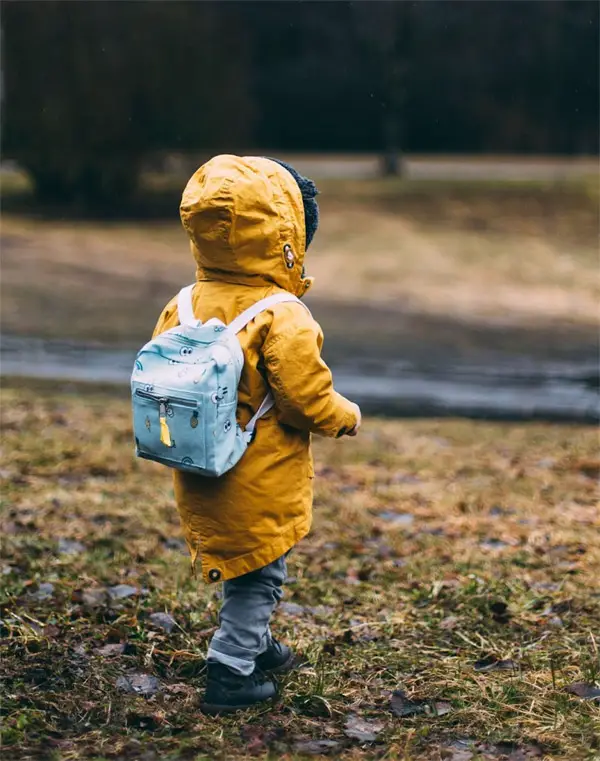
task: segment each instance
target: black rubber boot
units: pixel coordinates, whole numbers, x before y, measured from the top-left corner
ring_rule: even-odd
[[[282,674],[290,671],[297,665],[295,653],[287,646],[279,642],[275,638],[271,638],[271,642],[267,650],[256,658],[256,667],[265,673],[274,674]]]
[[[278,693],[276,683],[257,669],[249,676],[244,676],[217,662],[207,662],[207,684],[204,701],[201,705],[202,712],[213,715],[243,710],[272,699],[276,697]]]

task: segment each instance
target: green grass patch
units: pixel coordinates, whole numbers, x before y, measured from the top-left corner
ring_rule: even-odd
[[[190,577],[167,470],[133,459],[128,401],[101,389],[11,385],[2,391],[2,606],[3,758],[186,759],[302,758],[319,752],[346,759],[591,759],[598,755],[599,702],[572,693],[593,689],[600,677],[598,654],[600,550],[598,538],[598,440],[595,430],[568,426],[491,424],[454,421],[366,422],[358,439],[339,442],[316,440],[315,530],[292,554],[286,600],[275,616],[274,631],[307,657],[307,665],[286,679],[280,705],[221,719],[203,717],[198,710],[204,678],[206,648],[217,621],[217,590]],[[146,697],[125,692],[118,686],[132,672],[156,679],[158,690]],[[155,623],[155,613],[168,613],[175,622],[169,633]]]

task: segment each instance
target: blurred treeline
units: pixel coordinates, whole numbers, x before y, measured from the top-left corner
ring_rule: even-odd
[[[93,205],[133,192],[143,162],[150,156],[172,152],[205,152],[248,150],[281,151],[378,152],[386,173],[399,171],[401,152],[525,152],[573,154],[596,153],[598,146],[598,2],[585,0],[456,2],[452,0],[405,2],[400,0],[235,2],[61,0],[7,1],[2,4],[2,148],[4,157],[14,159],[31,174],[39,197],[59,201],[84,200]]]

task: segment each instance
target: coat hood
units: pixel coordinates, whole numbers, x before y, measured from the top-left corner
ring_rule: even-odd
[[[182,223],[191,241],[191,248],[196,261],[198,280],[217,280],[248,285],[274,284],[301,297],[312,284],[312,279],[303,277],[306,242],[304,212],[301,192],[294,178],[283,166],[272,160],[259,157],[240,157],[232,155],[219,155],[201,166],[190,179],[183,193],[180,209]]]

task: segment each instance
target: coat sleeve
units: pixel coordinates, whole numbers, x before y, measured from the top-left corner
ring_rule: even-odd
[[[297,305],[286,304],[277,309],[263,347],[263,357],[269,385],[275,398],[279,421],[296,428],[331,437],[339,437],[352,430],[359,421],[353,404],[334,390],[331,371],[321,357],[323,336],[320,328],[305,309]]]
[[[161,314],[153,331],[152,338],[155,338],[159,335],[167,330],[176,326],[179,324],[179,320],[177,310],[177,296],[168,303]]]

